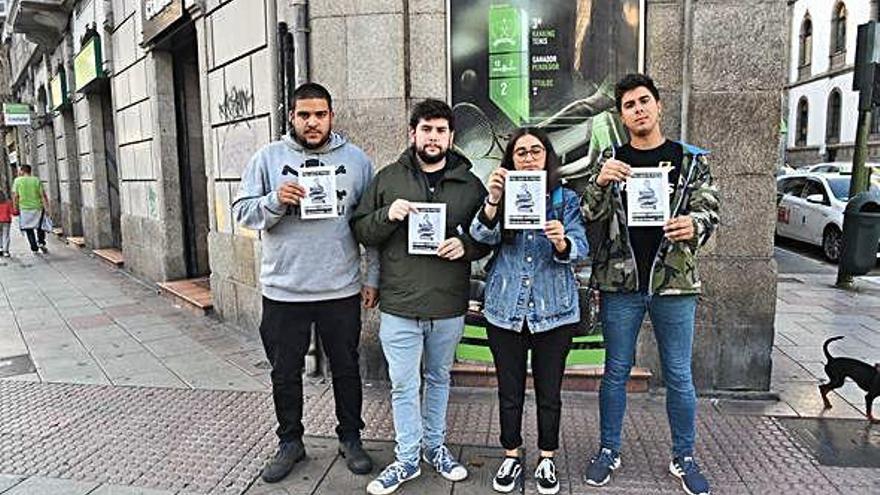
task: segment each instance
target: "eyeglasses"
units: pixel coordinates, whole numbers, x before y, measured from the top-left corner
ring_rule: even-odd
[[[514,155],[517,159],[521,160],[525,160],[530,154],[533,159],[538,159],[542,157],[545,151],[545,148],[538,146],[534,146],[528,149],[524,148],[518,149],[514,151]]]

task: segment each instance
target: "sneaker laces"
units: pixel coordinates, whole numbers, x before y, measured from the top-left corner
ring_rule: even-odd
[[[534,476],[537,478],[541,478],[546,480],[552,483],[556,483],[556,470],[554,460],[550,457],[544,457],[540,462],[537,467]]]
[[[497,473],[496,477],[501,478],[506,478],[510,476],[519,460],[518,458],[511,457],[507,457],[502,463]]]
[[[456,463],[452,457],[451,453],[445,445],[441,445],[435,450],[432,462],[436,470],[444,472],[450,472]]]
[[[397,460],[386,467],[379,476],[378,478],[383,484],[388,485],[394,483],[407,477],[408,473],[405,466]]]
[[[700,473],[700,469],[693,457],[689,456],[679,458],[679,462],[676,462],[677,467],[682,471],[684,475],[698,474]]]
[[[601,448],[597,456],[593,457],[593,462],[598,463],[604,466],[609,468],[615,464],[615,457],[613,453],[610,449],[606,448]]]

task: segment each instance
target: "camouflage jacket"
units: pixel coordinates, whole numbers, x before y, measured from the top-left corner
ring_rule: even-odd
[[[719,202],[716,188],[713,183],[706,157],[709,152],[683,143],[684,153],[680,177],[671,200],[672,216],[691,215],[695,225],[695,238],[684,242],[672,242],[664,237],[652,266],[649,293],[663,295],[698,294],[702,290],[697,268],[696,251],[708,240],[719,220]],[[638,284],[635,259],[630,245],[625,212],[620,191],[615,183],[602,188],[595,181],[605,161],[614,156],[614,148],[603,151],[602,158],[588,171],[588,182],[583,194],[581,208],[587,222],[595,225],[590,229],[596,238],[590,240],[593,259],[591,286],[602,291],[615,292],[635,292]]]

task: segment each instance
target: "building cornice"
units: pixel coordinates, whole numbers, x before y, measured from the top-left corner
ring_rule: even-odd
[[[836,69],[835,69],[809,77],[809,78],[796,81],[785,86],[786,91],[794,88],[812,83],[820,80],[833,78],[854,71],[854,65],[849,65]]]

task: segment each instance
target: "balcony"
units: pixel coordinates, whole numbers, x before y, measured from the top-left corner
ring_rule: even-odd
[[[68,24],[69,18],[75,2],[74,0],[12,0],[8,8],[6,24],[11,27],[13,32],[24,34],[28,40],[39,45],[44,49],[49,50],[54,49],[61,40]]]

